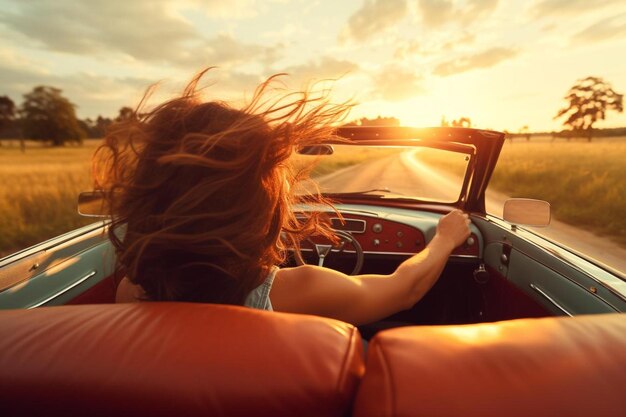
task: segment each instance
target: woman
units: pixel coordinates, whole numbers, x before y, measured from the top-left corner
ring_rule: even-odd
[[[96,186],[107,191],[113,221],[109,234],[120,263],[127,273],[118,290],[118,301],[144,300],[225,303],[286,312],[314,314],[338,319],[358,325],[375,321],[412,306],[421,299],[437,280],[451,252],[469,236],[468,215],[455,210],[440,220],[436,234],[425,250],[402,263],[393,274],[348,276],[333,270],[309,265],[277,269],[285,260],[288,247],[299,248],[298,243],[313,232],[332,238],[332,230],[314,213],[305,219],[297,218],[291,208],[303,198],[295,195],[294,185],[307,176],[290,165],[290,156],[296,147],[319,143],[332,135],[332,125],[346,117],[350,104],[330,104],[327,94],[293,93],[268,101],[267,96],[275,76],[258,87],[249,105],[238,111],[219,101],[201,102],[196,85],[206,70],[194,78],[180,97],[169,101],[142,115],[138,109],[135,116],[112,126],[94,158]],[[321,195],[309,195],[306,201],[315,204],[329,204]]]

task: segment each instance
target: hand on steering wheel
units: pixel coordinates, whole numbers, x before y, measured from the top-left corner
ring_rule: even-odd
[[[343,252],[346,244],[352,244],[355,250],[356,260],[355,266],[350,275],[357,275],[360,271],[363,265],[364,257],[363,249],[359,243],[350,233],[337,230],[333,232],[340,237],[340,243],[336,246],[330,244],[319,244],[314,242],[310,239],[307,239],[312,245],[317,254],[319,259],[318,266],[323,266],[325,260],[332,251],[333,249],[338,250],[339,253]],[[297,251],[294,255],[297,265],[304,265],[305,263],[302,257],[302,253]]]

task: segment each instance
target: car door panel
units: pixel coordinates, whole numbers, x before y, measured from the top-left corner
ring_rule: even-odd
[[[506,281],[551,312],[556,315],[597,314],[620,311],[626,311],[626,302],[618,292],[608,286],[604,280],[610,277],[617,279],[589,261],[576,256],[564,248],[520,228],[513,228],[507,223],[488,218],[475,218],[474,221],[482,232],[486,242],[484,262],[488,267],[506,277]]]
[[[106,286],[100,282],[112,278],[115,264],[113,248],[99,229],[85,228],[86,232],[62,241],[45,243],[32,254],[26,253],[14,260],[8,259],[2,269],[7,275],[7,282],[11,278],[18,281],[0,291],[0,309],[28,308],[66,304],[97,285]],[[107,301],[112,301],[111,291],[107,290]],[[97,300],[91,296],[90,301]]]

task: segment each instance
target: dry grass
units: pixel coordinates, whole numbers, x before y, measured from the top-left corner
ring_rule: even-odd
[[[7,147],[6,141],[0,149],[0,233],[0,256],[5,255],[95,221],[78,215],[76,210],[78,193],[91,189],[90,170],[91,157],[98,141],[86,141],[83,147],[50,148],[29,144],[24,154],[14,141],[13,147]]]
[[[505,144],[490,186],[499,191],[511,196],[542,199],[551,203],[554,216],[561,221],[582,227],[613,238],[622,245],[626,245],[626,138],[597,139],[590,143],[585,141],[575,142],[552,142],[535,138],[530,142],[514,142]]]

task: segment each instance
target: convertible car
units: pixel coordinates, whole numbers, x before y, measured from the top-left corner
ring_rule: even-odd
[[[177,303],[114,304],[116,288],[122,277],[105,233],[108,223],[105,219],[0,259],[0,310],[0,340],[0,393],[3,415],[37,414],[136,415],[424,415],[429,416],[468,415],[626,415],[626,315],[626,276],[529,231],[524,226],[548,226],[550,219],[549,203],[521,198],[506,201],[502,218],[486,212],[485,193],[504,141],[503,133],[463,128],[343,127],[325,144],[298,150],[295,163],[315,163],[311,182],[301,187],[317,187],[334,202],[336,210],[325,213],[340,239],[336,245],[312,235],[287,263],[314,263],[350,273],[390,273],[404,260],[423,249],[435,233],[438,219],[456,207],[470,213],[472,236],[453,252],[437,284],[413,308],[356,329],[348,324],[324,318],[249,310],[242,307]],[[98,193],[84,193],[79,201],[82,214],[98,215]],[[303,204],[295,208],[302,215],[321,208]],[[359,339],[370,340],[365,360]]]

